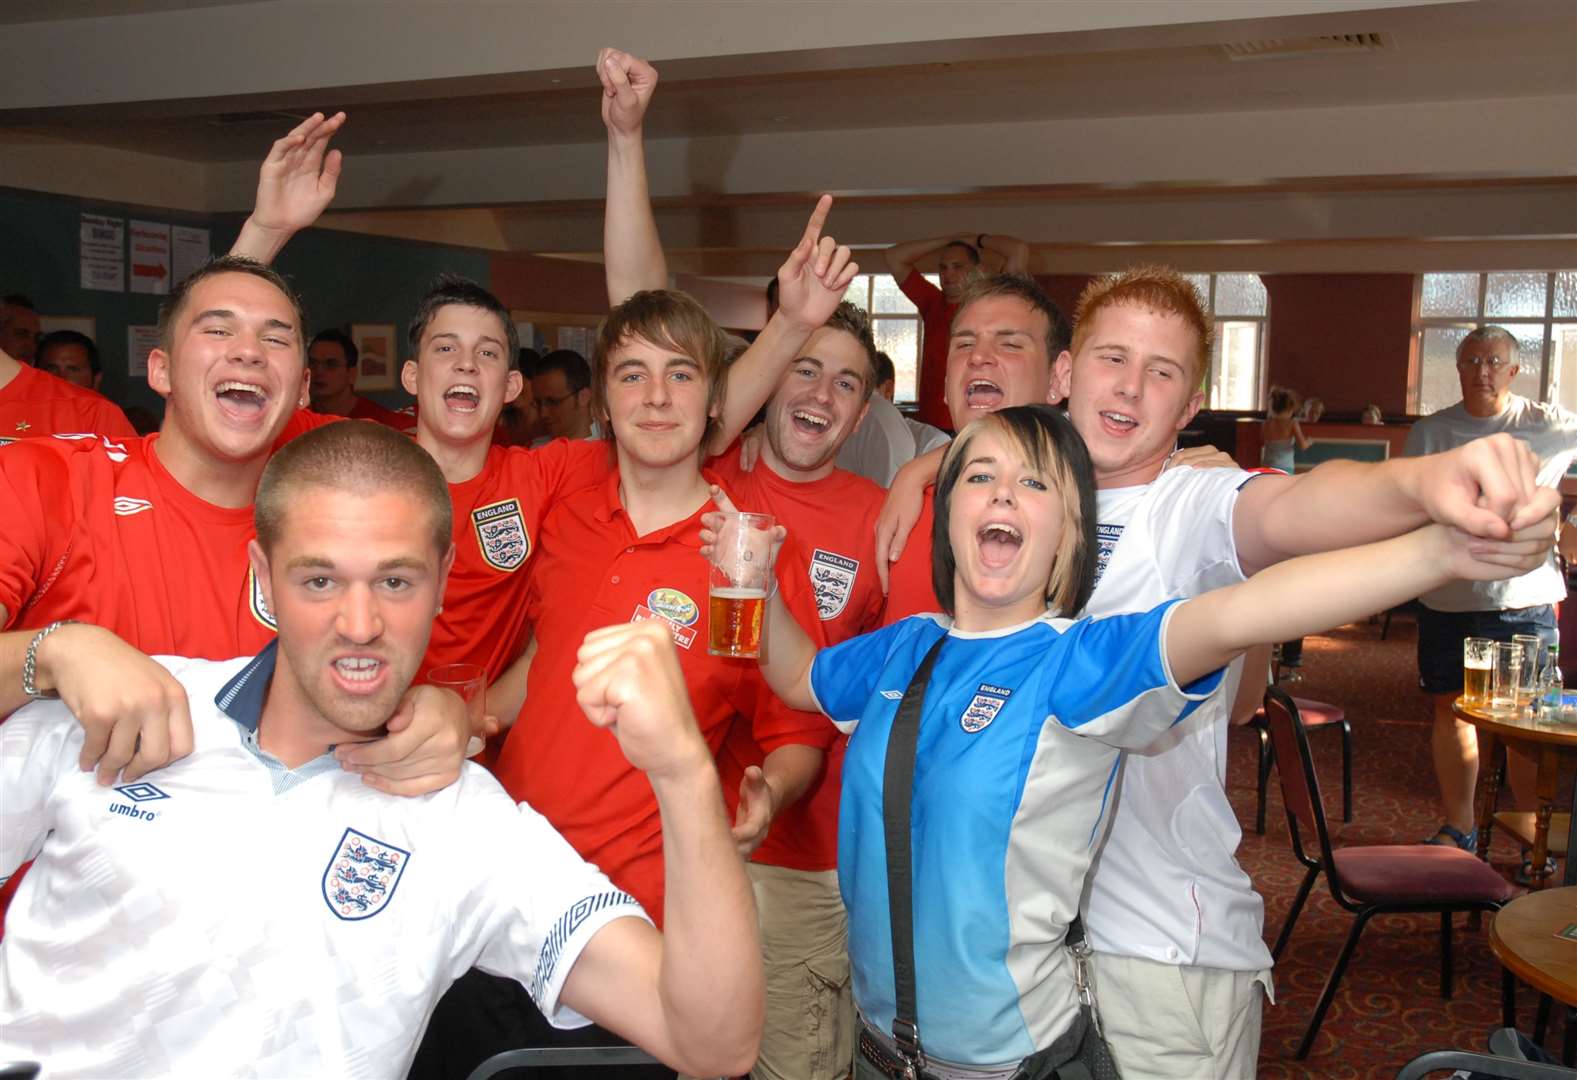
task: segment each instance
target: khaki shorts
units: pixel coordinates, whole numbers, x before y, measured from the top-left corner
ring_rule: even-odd
[[[856,1027],[847,950],[847,919],[841,902],[836,871],[810,872],[752,863],[748,867],[760,916],[767,994],[765,1026],[759,1059],[751,1074],[754,1080],[841,1080],[852,1072]]]

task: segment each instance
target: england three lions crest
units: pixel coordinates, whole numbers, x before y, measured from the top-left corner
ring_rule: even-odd
[[[474,510],[471,515],[483,558],[491,566],[502,571],[513,571],[524,563],[530,551],[530,542],[518,500],[509,499]]]
[[[371,917],[388,905],[410,859],[410,852],[378,840],[347,827],[325,871],[322,881],[322,894],[331,911],[340,919],[353,921]]]
[[[835,618],[845,610],[859,567],[859,562],[821,549],[815,549],[810,566],[810,577],[818,610],[819,618],[824,621]]]
[[[960,725],[966,733],[975,734],[987,727],[997,716],[1011,694],[1011,689],[987,684],[981,684],[960,718]]]

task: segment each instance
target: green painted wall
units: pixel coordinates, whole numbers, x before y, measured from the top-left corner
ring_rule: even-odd
[[[214,252],[226,251],[240,227],[239,215],[203,215],[0,188],[0,294],[18,292],[31,296],[42,315],[92,316],[105,370],[103,391],[118,402],[162,410],[162,400],[141,380],[127,377],[127,326],[155,324],[160,296],[81,289],[79,237],[81,213],[209,228]],[[490,256],[486,251],[325,230],[312,230],[296,238],[276,262],[301,295],[310,333],[328,326],[356,323],[395,324],[401,337],[418,298],[435,276],[447,270],[489,284]],[[367,395],[395,408],[410,402],[402,390]]]

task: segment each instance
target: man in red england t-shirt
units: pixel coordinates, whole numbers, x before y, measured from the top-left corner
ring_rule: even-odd
[[[944,396],[950,330],[963,288],[982,272],[1023,273],[1027,267],[1028,247],[1023,241],[1010,236],[981,234],[950,236],[905,242],[886,249],[883,254],[889,271],[907,297],[916,304],[922,319],[922,348],[917,390],[917,418],[922,422],[951,431],[953,419]],[[938,265],[940,288],[928,282],[915,265],[934,252],[940,252]],[[988,257],[997,265],[983,266],[983,260]]]
[[[173,288],[160,312],[160,345],[149,356],[149,384],[168,400],[162,431],[146,438],[117,440],[97,435],[24,440],[0,451],[0,570],[0,703],[1,716],[41,693],[58,692],[89,731],[82,759],[108,783],[124,765],[129,780],[190,750],[191,729],[181,689],[147,653],[222,659],[258,650],[273,637],[273,627],[247,563],[252,498],[272,447],[287,427],[313,424],[309,415],[295,413],[306,398],[300,307],[279,275],[247,259],[215,260]],[[463,709],[447,694],[413,720],[403,712],[388,738],[346,751],[348,763],[391,762],[368,782],[385,790],[413,794],[452,783],[461,761]],[[432,693],[420,687],[411,702]]]
[[[136,438],[136,433],[119,407],[96,392],[82,388],[38,368],[23,364],[0,349],[0,447],[24,439],[60,434],[92,433],[117,438]]]

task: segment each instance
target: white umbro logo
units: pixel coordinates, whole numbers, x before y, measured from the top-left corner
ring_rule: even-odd
[[[153,504],[149,500],[123,496],[115,498],[113,505],[114,513],[119,516],[130,516],[153,508]]]
[[[903,692],[898,690],[882,690],[878,692],[885,698],[892,700],[901,700],[903,696]]]

